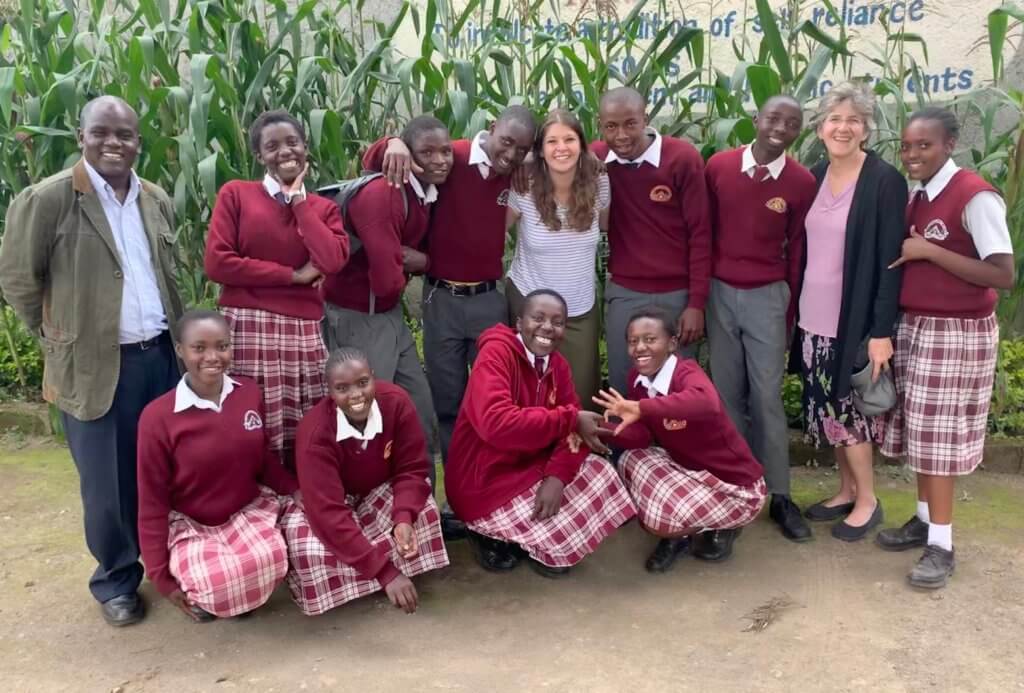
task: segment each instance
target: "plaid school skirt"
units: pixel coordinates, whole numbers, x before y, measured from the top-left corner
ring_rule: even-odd
[[[550,567],[568,567],[576,564],[593,551],[608,535],[635,515],[636,510],[625,488],[610,464],[600,457],[590,455],[584,461],[575,478],[564,488],[561,507],[553,517],[540,521],[531,519],[537,492],[542,482],[538,482],[487,516],[467,523],[468,530],[502,541],[517,544],[535,560]]]
[[[323,340],[319,321],[292,317],[257,309],[224,306],[220,308],[231,328],[233,352],[232,373],[256,379],[262,390],[264,402],[264,423],[272,449],[280,453],[294,449],[295,430],[301,417],[326,394],[323,372],[328,355]]]
[[[620,460],[620,470],[629,492],[636,504],[641,524],[656,535],[670,535],[693,529],[731,529],[745,526],[755,519],[765,504],[767,490],[763,477],[750,486],[733,485],[720,480],[709,472],[685,469],[676,463],[665,450],[655,447],[625,451]]]
[[[970,474],[982,461],[998,349],[999,329],[995,315],[979,319],[942,318],[903,315],[898,326],[893,364],[898,405],[885,416],[881,453],[891,457],[906,457],[909,465],[916,473],[939,476],[955,476]]]
[[[174,510],[169,515],[169,569],[188,599],[206,611],[219,617],[230,617],[245,613],[264,605],[288,571],[288,549],[277,523],[281,505],[277,496],[268,488],[262,488],[259,496],[221,525],[213,527],[203,525]]]
[[[289,501],[281,521],[288,547],[289,569],[286,580],[293,599],[305,615],[318,615],[353,600],[381,590],[383,586],[375,579],[364,579],[354,568],[339,561],[314,534],[302,510],[293,502]],[[393,523],[391,518],[393,494],[390,484],[386,483],[377,487],[361,500],[353,496],[346,498],[365,537],[375,546],[385,544],[388,548],[390,559],[407,578],[450,565],[442,536],[439,511],[433,497],[429,497],[413,526],[419,554],[410,560],[399,555],[392,533]]]

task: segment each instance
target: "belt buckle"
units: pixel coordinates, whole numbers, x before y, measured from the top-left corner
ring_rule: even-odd
[[[445,284],[448,289],[450,294],[454,297],[458,297],[459,293],[460,287],[450,282],[445,281]]]
[[[143,340],[138,343],[139,350],[144,351],[148,350],[152,346],[151,341],[153,340]]]

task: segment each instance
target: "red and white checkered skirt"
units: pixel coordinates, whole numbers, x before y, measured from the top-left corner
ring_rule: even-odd
[[[467,527],[474,532],[502,541],[517,544],[534,559],[550,567],[568,567],[576,564],[593,551],[608,535],[635,515],[636,510],[624,486],[609,463],[600,457],[589,455],[583,462],[575,478],[564,487],[561,507],[553,517],[540,521],[531,519],[537,492],[542,482],[537,483],[487,516],[467,523]]]
[[[725,483],[709,472],[685,469],[675,462],[662,447],[628,450],[620,458],[620,469],[628,489],[637,506],[640,523],[655,535],[670,535],[694,529],[730,529],[745,526],[754,520],[764,505],[767,493],[763,477],[748,487]]]
[[[287,316],[259,309],[222,306],[221,311],[231,327],[233,352],[232,373],[256,379],[262,390],[264,401],[264,425],[268,432],[271,448],[279,452],[293,449],[296,427],[301,417],[326,394],[323,373],[328,354],[322,338],[320,321]]]
[[[939,476],[955,476],[970,474],[982,461],[998,349],[999,329],[995,315],[979,319],[928,317],[903,315],[898,326],[893,363],[894,378],[897,391],[897,406],[885,416],[881,453],[890,457],[906,457],[909,465],[916,473]]]
[[[290,568],[287,575],[287,583],[294,601],[306,615],[318,615],[345,603],[381,590],[383,586],[375,579],[366,580],[352,567],[339,561],[314,534],[303,511],[294,502],[288,501],[281,523],[287,543]],[[418,548],[418,555],[410,560],[399,556],[393,536],[392,508],[393,493],[389,482],[377,487],[361,500],[353,496],[346,498],[365,537],[374,545],[387,544],[392,563],[408,578],[447,566],[449,561],[442,536],[439,510],[433,498],[429,497],[413,526]]]
[[[219,617],[233,617],[263,606],[288,571],[288,554],[284,538],[278,526],[278,518],[281,506],[278,497],[270,489],[262,488],[259,496],[221,525],[213,527],[203,525],[176,511],[169,513],[169,569],[188,599],[206,611]]]

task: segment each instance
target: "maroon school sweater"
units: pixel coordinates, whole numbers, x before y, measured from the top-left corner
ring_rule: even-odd
[[[225,400],[220,412],[192,407],[174,414],[175,390],[171,390],[146,406],[139,421],[137,464],[138,494],[138,529],[141,552],[148,576],[162,594],[167,595],[180,587],[169,572],[168,513],[175,510],[204,525],[219,526],[257,497],[261,483],[281,494],[292,494],[297,487],[296,481],[282,466],[277,455],[270,450],[263,422],[263,396],[255,381],[239,376],[231,376],[238,384]]]
[[[632,290],[645,293],[661,293],[683,289],[689,289],[688,306],[703,309],[708,294],[711,265],[711,237],[703,162],[697,150],[688,142],[663,135],[660,165],[656,168],[647,163],[637,167],[616,163],[607,164],[612,194],[608,236],[609,244],[609,270],[615,283]],[[600,141],[591,144],[591,149],[602,161],[608,155],[608,145]]]
[[[383,313],[397,305],[407,282],[402,260],[402,245],[421,250],[427,229],[431,205],[422,203],[410,185],[405,185],[408,213],[400,190],[390,186],[383,177],[369,182],[350,200],[347,210],[347,220],[363,245],[339,273],[328,276],[322,285],[324,298],[335,305],[355,311],[368,312],[371,289],[375,297],[375,313]]]
[[[932,262],[920,260],[905,263],[900,298],[900,310],[912,314],[942,317],[981,318],[992,315],[999,295],[994,289],[973,284],[958,277]],[[908,235],[911,225],[927,240],[953,252],[977,259],[978,255],[973,239],[963,224],[963,212],[968,202],[979,192],[996,190],[976,173],[961,168],[936,198],[930,201],[922,192],[912,198],[907,211]]]
[[[790,285],[792,307],[797,302],[801,258],[804,242],[804,219],[816,194],[817,186],[813,175],[796,161],[788,157],[780,177],[755,180],[740,169],[745,146],[716,154],[707,162],[706,175],[711,212],[713,245],[713,277],[740,289],[751,289],[784,280]]]
[[[510,176],[499,176],[492,168],[486,180],[481,174],[477,165],[469,163],[471,140],[457,140],[452,142],[454,161],[449,178],[438,187],[438,198],[432,211],[427,238],[427,250],[430,260],[430,275],[437,278],[462,282],[476,282],[502,279],[506,235],[505,216],[510,184]],[[381,169],[388,138],[382,138],[372,145],[363,156],[364,169],[377,171]]]
[[[635,384],[638,373],[634,367],[629,374],[629,398],[640,402],[641,420],[631,425],[611,440],[616,446],[627,449],[648,447],[653,443],[665,449],[675,462],[686,469],[709,472],[722,481],[739,486],[750,486],[763,476],[762,468],[729,417],[713,384],[695,360],[678,358],[668,395],[649,398],[646,386]]]
[[[392,563],[386,543],[375,546],[364,537],[347,496],[363,497],[382,484],[390,483],[394,496],[391,516],[393,523],[415,523],[430,494],[430,486],[427,479],[430,464],[424,434],[411,399],[400,387],[378,379],[376,383],[376,400],[382,416],[383,431],[368,442],[364,451],[361,440],[352,438],[337,442],[337,408],[331,397],[325,397],[303,417],[297,429],[296,464],[307,519],[314,533],[339,561],[356,569],[364,579],[376,579],[383,585],[390,583],[401,571]]]
[[[292,285],[292,273],[310,261],[325,275],[338,272],[348,260],[349,246],[338,207],[330,200],[311,194],[303,202],[286,205],[271,197],[260,181],[235,180],[225,184],[218,194],[210,222],[203,266],[209,279],[222,285],[218,305],[242,308],[257,308],[288,316],[316,320],[323,317],[322,299],[313,285]]]

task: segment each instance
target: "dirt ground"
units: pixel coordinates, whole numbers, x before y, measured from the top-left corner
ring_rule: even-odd
[[[850,546],[831,539],[827,526],[817,526],[815,541],[798,546],[785,541],[763,516],[740,536],[733,560],[713,565],[686,558],[666,575],[648,576],[641,564],[654,543],[632,523],[609,539],[566,580],[549,582],[523,567],[508,575],[487,575],[474,564],[464,541],[450,544],[451,568],[418,579],[422,609],[412,617],[398,613],[382,596],[362,599],[315,619],[301,616],[282,587],[252,618],[193,625],[144,583],[150,616],[140,625],[118,630],[104,625],[85,585],[93,566],[83,544],[76,476],[65,448],[0,439],[0,691],[367,691],[754,691],[1024,691],[1024,477],[977,473],[960,487],[956,532],[959,566],[951,586],[937,594],[913,591],[904,578],[917,554],[886,554],[867,542]],[[895,467],[876,472],[888,520],[901,523],[911,513],[913,494],[909,478]],[[829,470],[797,470],[795,496],[803,503],[823,497],[836,480]]]

